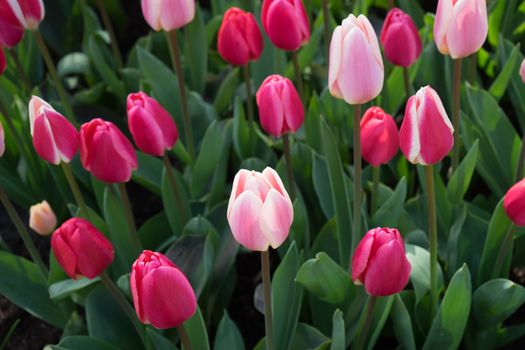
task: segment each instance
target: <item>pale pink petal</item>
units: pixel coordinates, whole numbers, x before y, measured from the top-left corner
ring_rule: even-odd
[[[260,198],[259,198],[249,190],[248,192],[243,192],[234,202],[228,217],[228,221],[234,238],[241,244],[247,248],[254,251],[265,251],[268,249],[269,243],[262,231],[260,223],[260,217],[263,204]]]
[[[237,197],[244,191],[244,187],[247,179],[251,176],[251,171],[249,171],[245,169],[240,169],[242,170],[239,170],[234,179],[228,205],[227,214],[228,218],[230,215],[230,213],[234,202]]]
[[[293,207],[291,201],[273,188],[268,194],[266,199],[262,207],[260,222],[262,231],[270,245],[275,249],[279,247],[286,239],[288,237],[291,225],[293,221]]]
[[[342,55],[341,56],[342,50],[343,41],[342,30],[343,32],[342,26],[338,26],[333,32],[332,37],[330,44],[328,75],[329,74],[328,80],[328,84],[331,94],[335,97],[341,99],[343,98],[343,96],[337,81],[340,75],[340,71]]]
[[[399,133],[399,142],[401,150],[405,156],[411,163],[415,164],[418,162],[418,158],[421,146],[420,143],[416,102],[416,96],[412,96],[408,100],[404,117]]]
[[[434,40],[438,49],[441,54],[447,55],[449,51],[446,38],[449,27],[452,20],[453,6],[453,0],[439,0],[438,3],[435,19],[433,30]]]
[[[274,169],[270,167],[266,167],[262,172],[262,176],[267,180],[269,184],[281,194],[285,196],[286,198],[290,199],[289,195],[279,175]]]
[[[162,0],[142,0],[141,4],[144,17],[147,23],[156,31],[162,30],[160,19]]]
[[[458,0],[455,4],[453,9],[452,20],[446,35],[446,40],[451,57],[455,59],[468,56],[479,50],[485,41],[488,31],[488,20],[485,0],[481,1],[477,0]]]

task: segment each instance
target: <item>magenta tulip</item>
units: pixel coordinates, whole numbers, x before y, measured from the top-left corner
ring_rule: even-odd
[[[390,115],[386,113],[379,107],[370,107],[365,113],[360,123],[360,131],[362,152],[362,156],[367,162],[376,167],[389,162],[397,153],[399,146],[399,139],[398,130],[394,120]]]
[[[449,119],[442,103],[436,91],[429,86],[420,89],[414,96],[410,97],[407,103],[405,114],[400,130],[399,136],[400,140],[400,147],[404,155],[411,163],[416,164],[427,165],[434,164],[440,161],[449,153],[453,146],[454,142],[453,133],[454,129]]]
[[[5,151],[5,136],[3,126],[1,122],[0,123],[0,157],[2,157],[4,155]]]
[[[233,236],[241,244],[252,251],[267,251],[271,245],[275,250],[287,239],[293,219],[293,206],[289,196],[278,174],[272,169],[268,167],[261,173],[243,169],[238,172],[234,180],[227,212],[227,217]]]
[[[414,63],[419,57],[422,51],[422,43],[416,26],[410,16],[398,8],[392,8],[389,12],[386,18],[381,32],[380,39],[382,45],[386,56],[394,65],[408,67]]]
[[[0,76],[1,76],[7,67],[5,55],[3,50],[1,46],[0,47]]]
[[[411,267],[410,263],[406,257],[404,244],[401,236],[397,229],[387,228],[376,228],[367,232],[358,245],[352,258],[352,279],[355,284],[364,284],[365,289],[368,294],[374,296],[385,296],[398,293],[403,290],[407,283],[411,272]]]
[[[161,329],[173,328],[181,325],[195,314],[197,306],[196,297],[191,285],[181,270],[163,254],[145,250],[134,263],[131,270],[130,283],[133,300],[136,313],[141,322],[147,324],[151,324],[155,327]]]
[[[521,63],[519,71],[520,76],[523,82],[525,83],[525,58]]]
[[[14,25],[8,22],[5,18],[5,13],[0,13],[0,47],[4,47],[11,48],[15,46],[20,42],[23,37],[24,32],[24,28],[20,26]]]
[[[295,51],[308,42],[310,38],[310,26],[307,14],[302,0],[263,0],[262,6],[261,17],[263,28],[273,44],[280,49],[290,51]]]
[[[525,178],[511,187],[507,192],[504,197],[504,201],[503,203],[505,211],[513,223],[517,226],[525,226]]]
[[[42,0],[0,0],[0,16],[9,24],[16,27],[22,27],[26,29],[33,30],[37,29],[40,23],[43,19],[45,15],[45,8]]]
[[[180,28],[191,22],[193,20],[195,13],[195,0],[142,0],[141,3],[143,15],[147,23],[156,31],[169,31]]]
[[[299,95],[292,82],[288,79],[279,75],[271,75],[265,79],[256,94],[256,99],[259,110],[259,115],[262,128],[268,133],[274,136],[278,137],[288,132],[295,132],[300,128],[304,120],[304,109]]]

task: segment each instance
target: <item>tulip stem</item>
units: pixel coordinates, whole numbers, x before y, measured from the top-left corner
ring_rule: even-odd
[[[437,256],[438,248],[437,233],[436,210],[435,198],[434,175],[434,169],[433,165],[424,166],[425,173],[427,192],[428,224],[430,247],[430,291],[431,295],[430,314],[431,319],[433,318],[436,305],[438,301],[437,280],[437,273],[438,261]]]
[[[409,71],[407,67],[403,67],[403,75],[404,85],[406,96],[407,100],[411,94],[411,91]]]
[[[455,60],[454,61],[454,66],[453,89],[453,112],[454,142],[452,160],[452,172],[456,169],[459,163],[460,149],[461,145],[460,138],[460,110],[461,88],[461,79],[462,59],[460,58]]]
[[[36,41],[42,56],[48,69],[63,106],[66,112],[68,119],[77,127],[78,123],[75,117],[73,109],[69,101],[67,96],[66,91],[59,76],[56,68],[46,44],[42,36],[38,30],[33,31],[34,37]]]
[[[364,317],[364,321],[359,322],[358,329],[356,334],[357,338],[356,340],[357,344],[355,350],[361,350],[365,348],[366,339],[373,319],[373,312],[378,298],[375,296],[369,296]]]
[[[191,350],[192,348],[190,340],[186,331],[184,327],[184,325],[183,325],[176,327],[176,328],[179,335],[182,346],[182,350]]]
[[[266,342],[266,350],[273,350],[273,337],[272,314],[271,289],[270,265],[269,256],[269,250],[261,251],[262,280],[263,285],[264,297],[265,324]]]
[[[117,184],[121,199],[123,205],[126,218],[128,224],[130,239],[136,253],[140,252],[141,248],[141,244],[138,235],[133,215],[131,204],[127,192],[126,188],[125,183],[119,183]]]
[[[377,209],[378,203],[378,192],[379,188],[380,172],[380,165],[378,166],[372,166],[372,177],[373,181],[371,199],[371,217],[374,215]]]
[[[287,173],[288,187],[289,193],[293,204],[295,197],[294,179],[293,172],[293,164],[291,158],[290,146],[289,137],[287,133],[286,133],[282,135],[285,160]]]
[[[61,162],[61,165],[72,192],[79,207],[81,215],[86,219],[89,220],[89,212],[87,206],[80,189],[78,183],[75,178],[70,163]]]
[[[175,199],[176,204],[180,217],[182,225],[186,224],[189,218],[187,216],[182,203],[181,193],[179,188],[175,174],[172,167],[171,162],[166,152],[163,157],[164,166],[165,166],[168,177],[173,195]]]
[[[329,60],[329,56],[330,34],[330,16],[328,4],[328,0],[323,0],[322,3],[323,16],[324,28],[324,39],[325,53],[326,57],[325,58],[328,65]]]
[[[360,128],[361,110],[361,105],[354,105],[353,135],[354,139],[353,141],[354,181],[354,189],[353,222],[354,226],[353,230],[349,266],[349,271],[351,268],[351,258],[361,235],[360,231],[361,231],[360,223],[361,219],[361,201],[362,193],[361,195],[362,188],[361,179],[362,175],[361,154]]]
[[[304,92],[305,94],[304,87],[301,72],[297,51],[293,51],[292,54],[292,59],[296,77],[296,82],[299,92],[301,98],[301,102],[302,100],[304,105],[305,101],[304,102],[305,97]]]
[[[32,94],[31,93],[32,87],[30,82],[27,76],[24,71],[23,67],[17,54],[14,48],[12,49],[7,50],[15,65],[15,67],[19,75],[25,89],[28,95]]]
[[[0,200],[5,208],[11,220],[15,226],[21,238],[33,261],[39,269],[45,281],[47,281],[48,275],[48,270],[41,257],[34,243],[31,238],[29,233],[25,226],[4,189],[0,186]]]
[[[177,34],[175,29],[171,31],[167,32],[167,37],[169,46],[171,51],[171,55],[173,67],[177,75],[177,79],[179,87],[179,91],[181,100],[181,105],[184,122],[185,141],[188,148],[188,151],[192,160],[194,159],[194,147],[191,120],[189,113],[187,102],[186,89],[184,81],[184,72],[182,68],[181,59],[180,53],[177,40]]]
[[[516,182],[520,181],[523,177],[523,172],[525,160],[525,133],[522,139],[522,144],[520,150],[517,167],[515,178],[515,182]]]
[[[114,29],[109,17],[103,0],[97,0],[97,4],[99,11],[101,15],[104,26],[110,37],[110,42],[113,53],[118,69],[123,69],[123,61],[118,45]]]
[[[249,123],[249,128],[250,150],[250,154],[254,154],[255,141],[254,124],[254,113],[253,100],[251,88],[251,83],[249,69],[249,65],[247,64],[242,67],[243,75],[245,83],[246,90],[247,112]]]
[[[500,278],[502,271],[504,262],[511,249],[513,241],[517,228],[514,224],[510,224],[509,228],[508,228],[503,241],[500,248],[493,270],[491,279]]]

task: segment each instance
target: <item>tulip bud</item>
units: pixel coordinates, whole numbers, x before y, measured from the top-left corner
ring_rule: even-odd
[[[244,11],[236,7],[231,7],[226,12],[223,17],[222,23],[218,33],[218,50],[221,57],[230,64],[238,66],[244,66],[251,60],[257,60],[260,56],[263,50],[264,44],[262,35],[255,18],[253,14]]]
[[[398,130],[394,120],[390,115],[386,113],[379,107],[370,107],[365,113],[360,123],[360,132],[361,138],[362,156],[367,162],[376,167],[389,162],[397,153],[399,146],[399,141]]]
[[[173,328],[181,325],[195,314],[197,306],[196,297],[191,285],[181,270],[163,254],[145,250],[133,264],[130,279],[130,283],[133,300],[136,313],[141,322],[147,324],[151,324],[155,327],[161,329]]]
[[[34,148],[40,157],[52,164],[57,165],[61,162],[69,163],[77,152],[79,146],[78,133],[74,126],[63,116],[55,110],[46,101],[34,95],[29,102],[29,113],[30,127]]]
[[[46,236],[52,233],[55,228],[57,223],[57,219],[53,211],[48,202],[44,200],[40,203],[34,205],[30,207],[30,215],[29,226],[37,233],[41,235]]]
[[[310,26],[307,14],[302,0],[263,0],[261,15],[261,19],[264,30],[273,44],[280,49],[290,51],[295,51],[308,42],[310,38]]]
[[[274,136],[278,137],[288,132],[296,132],[301,126],[304,119],[304,109],[299,95],[292,82],[288,79],[279,75],[271,75],[265,79],[256,94],[256,99],[259,110],[259,115],[262,128],[268,133]]]
[[[520,66],[519,73],[521,78],[524,83],[525,83],[525,59],[524,59],[521,64]]]
[[[410,16],[398,8],[392,8],[389,12],[383,25],[380,38],[386,57],[395,65],[408,67],[416,61],[422,52],[422,43],[416,26]]]
[[[3,50],[1,46],[0,47],[0,76],[2,75],[6,68],[7,67],[5,55]]]
[[[178,131],[175,122],[169,113],[155,100],[143,92],[139,92],[128,95],[127,102],[128,125],[133,138],[137,147],[145,153],[155,156],[163,156],[165,151],[170,149],[174,146],[178,139]]]
[[[4,17],[5,13],[0,12],[0,47],[6,47],[11,48],[17,45],[21,40],[23,36],[24,32],[23,27],[19,26],[13,25],[7,21]],[[0,0],[0,3],[2,3],[2,0]],[[1,7],[4,5],[0,5],[0,9]]]
[[[114,256],[114,250],[110,241],[87,220],[80,218],[71,218],[64,223],[52,234],[51,246],[58,262],[70,278],[74,279],[78,279],[84,276],[90,279],[97,277],[112,263]]]
[[[377,37],[368,19],[361,14],[357,19],[352,13],[334,30],[330,45],[329,70],[329,88],[332,95],[337,98],[343,99],[350,104],[363,104],[375,98],[382,90],[384,78],[384,68]]]
[[[517,226],[525,226],[525,178],[511,187],[504,196],[504,200],[503,205],[506,213],[513,223]]]
[[[488,24],[486,0],[439,0],[433,30],[435,43],[438,49],[443,55],[449,55],[455,59],[468,56],[477,51],[481,48],[486,39],[488,31]]]
[[[397,229],[387,228],[376,228],[367,232],[357,246],[352,259],[352,279],[355,284],[364,284],[366,290],[369,295],[376,296],[385,296],[398,293],[403,290],[407,283],[411,272],[411,266],[405,254],[405,249],[402,237]]]
[[[5,136],[3,126],[1,122],[0,123],[0,157],[2,157],[5,151]]]
[[[146,21],[155,31],[159,31],[163,30],[167,32],[172,30],[181,28],[193,20],[195,13],[195,0],[142,0],[141,2],[143,15]]]
[[[287,239],[293,219],[293,206],[289,196],[279,176],[276,171],[268,167],[261,173],[243,169],[238,172],[234,180],[227,212],[227,217],[233,236],[241,244],[252,251],[266,251],[271,245],[275,250]]]
[[[20,27],[31,30],[36,30],[43,19],[45,15],[45,8],[42,0],[0,0],[0,13],[3,19],[13,26]]]
[[[136,170],[138,165],[136,153],[131,143],[117,127],[113,123],[97,118],[87,123],[83,124],[80,131],[80,153],[81,161],[85,169],[89,171],[98,179],[107,183],[118,183],[130,181],[132,170]]]
[[[442,160],[450,151],[453,147],[454,141],[453,135],[454,129],[449,119],[441,101],[436,91],[429,86],[420,89],[414,96],[410,97],[407,103],[405,114],[400,130],[399,136],[401,149],[406,158],[413,164],[429,165],[434,164]]]

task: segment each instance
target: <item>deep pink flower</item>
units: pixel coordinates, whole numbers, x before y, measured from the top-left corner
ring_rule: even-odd
[[[392,8],[389,12],[383,25],[380,38],[386,57],[395,65],[408,67],[418,59],[422,51],[422,43],[416,26],[410,16],[398,8]]]
[[[386,113],[379,107],[370,107],[365,113],[360,123],[360,131],[362,152],[362,156],[367,162],[376,167],[382,164],[388,163],[397,153],[399,146],[399,139],[398,130],[394,120],[390,115]]]
[[[308,42],[310,38],[310,26],[307,14],[302,0],[263,0],[261,15],[261,19],[264,30],[274,45],[282,50],[295,51]]]

